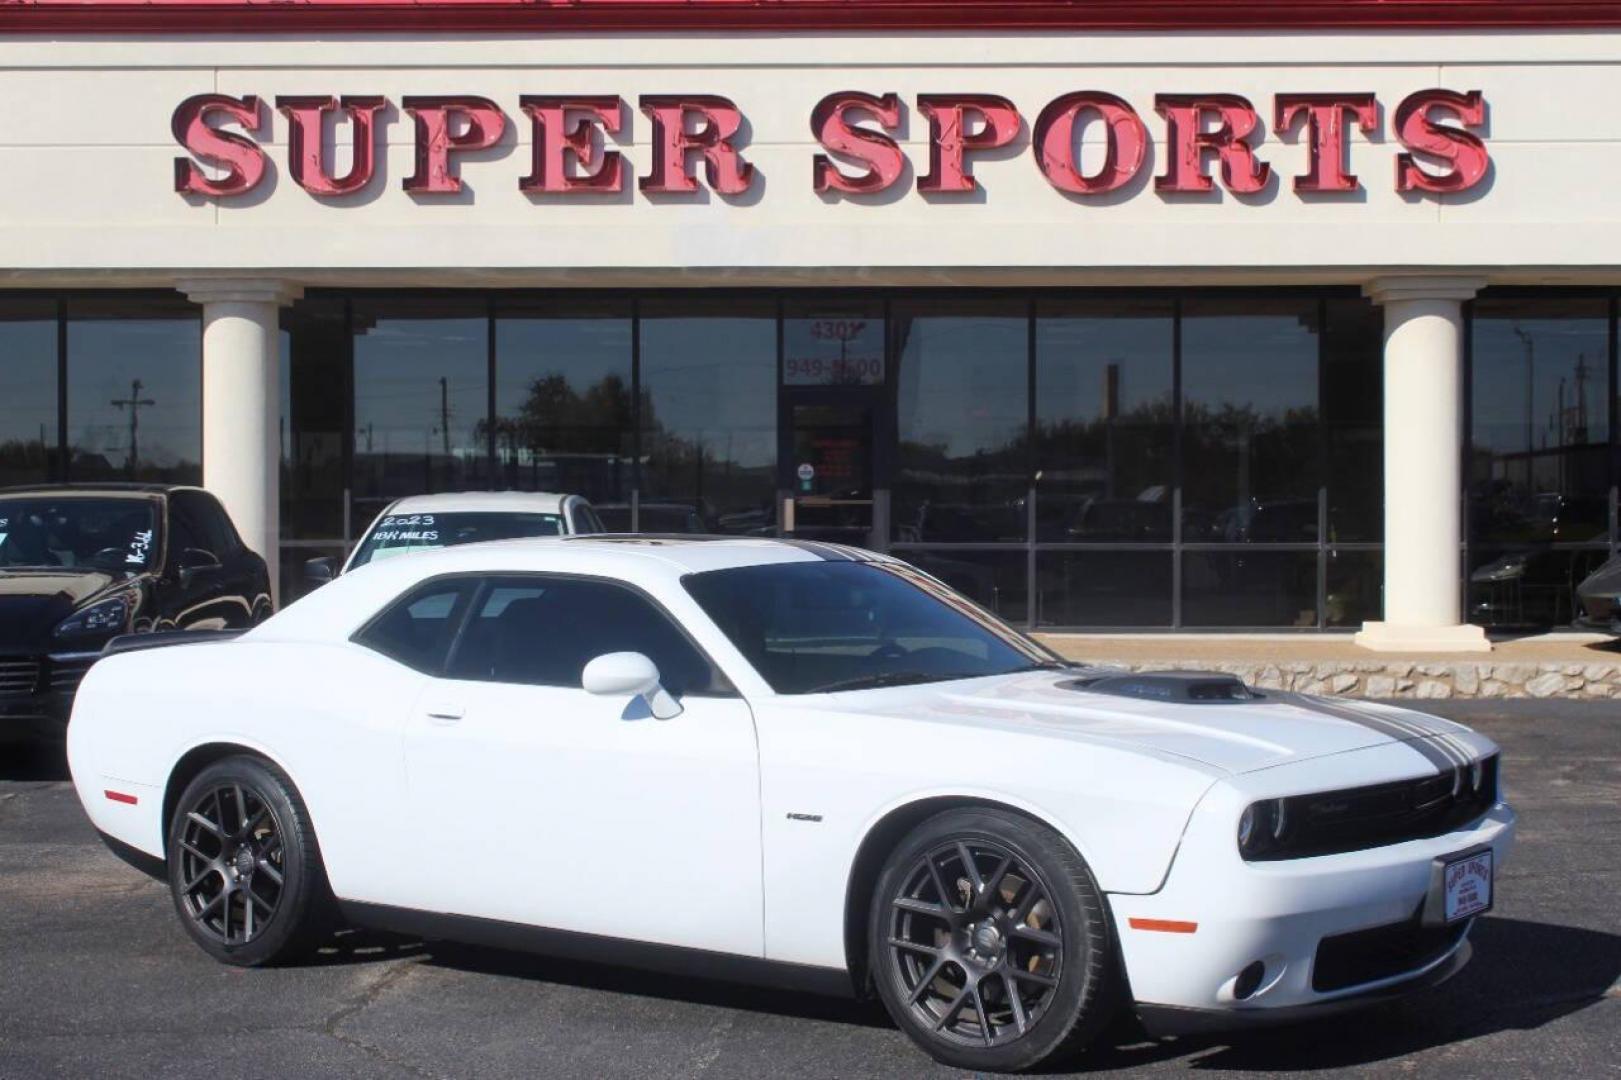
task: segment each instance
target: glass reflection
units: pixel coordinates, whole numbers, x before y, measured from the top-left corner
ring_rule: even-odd
[[[1183,325],[1183,451],[1184,473],[1183,539],[1188,542],[1317,542],[1318,534],[1319,445],[1317,300],[1195,301],[1185,305]]]
[[[898,449],[893,501],[893,536],[899,541],[1021,541],[1026,535],[1028,380],[1028,321],[1025,305],[1017,302],[959,301],[895,306],[898,349]]]
[[[1323,372],[1322,405],[1328,450],[1325,467],[1328,495],[1328,543],[1383,540],[1383,318],[1379,307],[1364,299],[1337,299],[1326,302],[1326,320],[1323,337]]]
[[[68,305],[67,339],[69,468],[73,480],[125,480],[184,483],[201,483],[201,322],[197,307],[176,298],[75,301]]]
[[[629,303],[504,306],[496,312],[496,410],[494,422],[497,485],[505,489],[577,493],[610,510],[628,505],[634,446],[634,402],[632,386],[632,327]]]
[[[761,535],[775,534],[777,434],[777,331],[774,302],[684,300],[643,304],[640,328],[641,424],[642,436],[641,504],[644,510],[661,519],[689,520],[696,514],[707,531]]]
[[[58,445],[57,424],[57,332],[56,305],[53,301],[0,300],[0,486],[48,481]]]
[[[283,314],[281,370],[282,386],[281,447],[281,536],[288,540],[344,540],[344,499],[346,483],[343,448],[346,430],[348,342],[345,303],[334,299],[303,300]]]
[[[1174,319],[1170,302],[1103,301],[1041,305],[1036,324],[1037,376],[1037,539],[1053,541],[1169,541],[1172,536],[1170,494],[1173,480],[1174,424]]]
[[[899,557],[943,582],[1009,623],[1021,626],[1027,621],[1028,580],[1026,556],[1024,549],[1002,550],[922,550],[908,549],[895,552]]]
[[[488,322],[481,302],[417,300],[387,304],[356,304],[353,311],[355,524],[356,532],[391,500],[408,494],[488,488]]]
[[[1317,625],[1317,555],[1315,551],[1259,551],[1240,548],[1223,551],[1184,552],[1183,559],[1183,624],[1195,627],[1246,627],[1309,628]]]
[[[1038,625],[1050,627],[1169,627],[1172,622],[1173,555],[1168,551],[1057,551],[1037,554]]]

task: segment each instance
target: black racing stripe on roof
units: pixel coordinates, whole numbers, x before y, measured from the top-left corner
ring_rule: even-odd
[[[859,558],[849,550],[836,545],[793,538],[780,538],[775,541],[813,554],[825,561],[834,562],[845,562],[866,561]]]

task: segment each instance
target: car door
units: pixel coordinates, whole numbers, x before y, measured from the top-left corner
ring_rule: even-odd
[[[268,567],[262,557],[244,544],[228,514],[213,493],[198,491],[187,493],[193,513],[208,540],[210,549],[216,552],[221,562],[221,595],[230,610],[227,620],[233,626],[246,627],[270,613],[271,599],[269,589]]]
[[[434,910],[598,935],[757,956],[763,955],[758,760],[752,714],[697,647],[650,598],[615,581],[547,575],[511,575],[483,580],[442,675],[430,680],[405,728],[405,766],[424,861],[419,905]],[[594,656],[617,651],[643,652],[658,665],[665,687],[679,698],[683,712],[671,720],[654,719],[639,698],[594,696],[580,688],[580,670]]]
[[[240,599],[233,596],[232,585],[216,537],[211,536],[195,492],[178,491],[169,495],[166,552],[162,591],[163,595],[161,618],[166,625],[188,629],[221,629],[246,623],[247,614]]]

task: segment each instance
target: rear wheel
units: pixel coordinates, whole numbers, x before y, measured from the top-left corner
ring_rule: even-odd
[[[255,966],[296,959],[312,951],[330,925],[332,903],[307,809],[290,779],[274,765],[246,755],[226,758],[207,766],[183,791],[170,826],[167,863],[173,900],[187,933],[210,955],[227,964]]]
[[[879,995],[896,1023],[933,1058],[960,1068],[995,1071],[1028,1070],[1082,1049],[1112,1017],[1114,961],[1103,899],[1078,853],[1056,832],[1023,816],[995,810],[965,809],[945,812],[921,823],[894,849],[879,879],[869,926],[870,960]]]

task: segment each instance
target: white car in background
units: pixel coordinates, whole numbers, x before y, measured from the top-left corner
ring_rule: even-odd
[[[542,492],[473,492],[408,496],[391,502],[373,521],[340,569],[332,556],[307,560],[304,573],[308,585],[319,586],[366,563],[397,555],[483,541],[597,533],[607,532],[589,502],[579,495]]]
[[[1227,675],[1133,674],[1073,667],[903,561],[843,547],[777,540],[612,536],[481,544],[366,565],[234,639],[159,647],[160,635],[132,640],[93,667],[78,694],[67,738],[73,783],[96,829],[130,861],[166,876],[185,932],[218,961],[258,966],[310,951],[335,921],[591,959],[880,997],[901,1029],[938,1060],[979,1071],[1035,1068],[1087,1044],[1123,1004],[1158,1032],[1319,1016],[1436,984],[1460,970],[1513,834],[1516,816],[1500,798],[1497,746],[1458,724],[1393,707],[1251,690]]]

